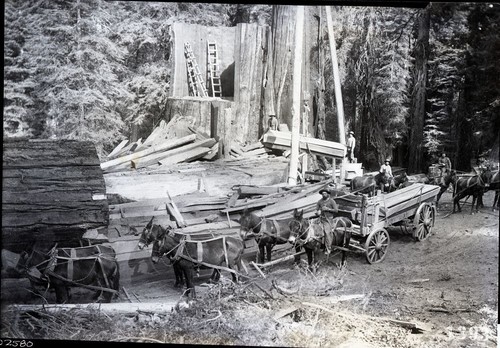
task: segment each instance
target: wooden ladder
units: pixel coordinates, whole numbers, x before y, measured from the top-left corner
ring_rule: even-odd
[[[220,75],[219,68],[217,47],[216,43],[211,41],[207,41],[207,50],[208,55],[207,59],[208,69],[207,67],[208,80],[210,81],[211,93],[213,97],[221,97],[222,92],[221,87]]]
[[[185,53],[186,61],[188,76],[188,81],[190,93],[194,96],[200,96],[207,97],[208,95],[205,83],[201,77],[201,73],[200,73],[198,65],[189,42],[185,42],[184,49],[185,47]]]

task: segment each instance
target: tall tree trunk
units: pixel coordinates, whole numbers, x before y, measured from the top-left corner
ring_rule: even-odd
[[[415,48],[415,82],[412,97],[412,108],[410,128],[409,158],[408,171],[411,173],[419,172],[422,170],[423,132],[425,116],[426,87],[427,79],[427,63],[429,55],[429,38],[430,16],[430,9],[429,6],[423,10],[418,19],[418,36]]]

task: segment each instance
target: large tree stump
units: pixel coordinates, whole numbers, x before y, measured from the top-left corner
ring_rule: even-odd
[[[57,141],[45,140],[4,140],[2,200],[2,247],[15,252],[20,252],[28,245],[36,241],[57,242],[61,245],[76,243],[87,229],[108,226],[109,215],[105,184],[95,146],[90,142],[66,140]]]

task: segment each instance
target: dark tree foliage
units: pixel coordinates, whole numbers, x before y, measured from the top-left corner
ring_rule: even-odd
[[[109,151],[124,138],[129,138],[144,124],[155,125],[162,118],[168,94],[172,63],[170,25],[178,21],[209,26],[233,26],[241,22],[272,25],[272,6],[249,4],[115,1],[91,0],[7,0],[5,4],[4,67],[4,136],[25,136],[86,139],[95,142],[101,156]],[[322,49],[311,55],[311,65],[317,70],[318,86],[322,86],[325,95],[317,95],[314,110],[325,113],[321,131],[328,140],[338,141],[339,131],[355,130],[358,141],[357,158],[369,169],[376,169],[385,156],[393,157],[393,164],[408,167],[407,150],[417,145],[412,142],[410,129],[414,123],[416,56],[416,25],[420,9],[407,8],[332,6],[337,53],[343,94],[346,129],[338,130],[326,21],[324,15],[312,20],[321,23],[316,47]],[[423,171],[439,152],[446,151],[458,169],[469,170],[470,159],[488,151],[499,134],[500,77],[500,16],[498,3],[433,3],[430,8],[429,45],[424,116],[422,140],[423,161],[419,169]]]

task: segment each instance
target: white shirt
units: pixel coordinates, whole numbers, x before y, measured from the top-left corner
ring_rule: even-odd
[[[386,174],[391,176],[391,177],[393,176],[391,166],[384,163],[381,167],[380,170],[381,173],[386,173]]]

